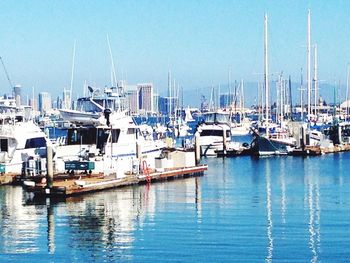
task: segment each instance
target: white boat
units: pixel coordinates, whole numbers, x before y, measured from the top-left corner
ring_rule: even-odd
[[[44,132],[32,121],[27,121],[23,120],[22,116],[15,115],[11,116],[7,115],[2,115],[0,119],[0,169],[2,173],[17,174],[21,174],[24,168],[24,163],[36,156],[45,157],[46,153],[46,147],[49,141]]]
[[[79,123],[84,124],[95,124],[99,122],[99,118],[102,116],[98,113],[94,112],[88,112],[75,110],[65,109],[60,109],[60,114],[63,119],[63,120],[71,122]]]
[[[115,111],[122,108],[121,106],[123,98],[119,96],[120,92],[114,92],[115,88],[106,88],[101,95],[99,90],[94,90],[93,88],[89,87],[91,93],[91,97],[83,97],[78,99],[76,109],[59,109],[60,113],[63,120],[84,125],[94,125],[99,123],[105,109],[109,109]]]
[[[227,142],[231,142],[231,136],[230,115],[228,112],[220,111],[210,112],[204,114],[204,122],[198,126],[197,130],[200,135],[199,141],[201,149],[201,156],[217,156],[217,151],[223,150],[223,137],[225,136]]]
[[[143,136],[138,125],[136,125],[131,117],[125,114],[125,112],[118,111],[110,114],[109,119],[110,123],[109,126],[106,119],[98,125],[93,125],[82,127],[69,129],[66,141],[66,145],[60,145],[55,148],[55,156],[54,160],[55,166],[55,173],[66,172],[65,163],[69,161],[77,161],[82,160],[94,162],[95,167],[93,172],[106,174],[115,173],[120,175],[124,175],[126,171],[131,171],[139,166],[138,161],[141,157],[148,167],[155,168],[155,157],[159,157],[163,148],[165,147],[165,142],[158,140],[154,140],[149,136]]]
[[[231,132],[232,136],[239,136],[248,135],[250,131],[251,123],[248,119],[243,119],[240,123],[236,122],[232,122],[231,127]]]

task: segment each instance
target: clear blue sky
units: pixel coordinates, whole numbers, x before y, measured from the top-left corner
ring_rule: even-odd
[[[30,1],[1,1],[0,54],[3,58],[12,81],[23,85],[29,93],[34,85],[37,91],[49,90],[54,94],[60,93],[63,88],[70,86],[73,45],[76,39],[76,64],[74,92],[81,92],[84,80],[93,85],[103,86],[110,83],[110,60],[106,38],[109,33],[117,71],[117,78],[126,77],[129,83],[152,82],[159,91],[165,91],[167,83],[167,73],[169,68],[185,90],[227,83],[228,68],[231,67],[232,79],[244,79],[248,81],[256,81],[263,78],[255,73],[263,73],[263,19],[265,11],[269,16],[270,72],[283,71],[298,82],[301,67],[306,68],[306,37],[307,11],[310,7],[312,14],[312,42],[318,44],[319,64],[319,79],[333,83],[339,79],[344,83],[346,79],[346,68],[350,58],[350,1],[333,0],[303,1],[299,0],[289,1],[236,0],[194,1],[189,0],[155,1],[100,1],[35,1]],[[1,91],[6,92],[10,89],[4,73],[0,68],[0,79]]]

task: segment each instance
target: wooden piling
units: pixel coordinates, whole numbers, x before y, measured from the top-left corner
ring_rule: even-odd
[[[201,155],[200,142],[199,143],[200,135],[198,131],[195,134],[195,162],[197,166],[199,164]]]
[[[46,176],[47,182],[47,186],[50,190],[52,188],[53,184],[53,149],[51,145],[48,145],[47,148],[47,172]]]

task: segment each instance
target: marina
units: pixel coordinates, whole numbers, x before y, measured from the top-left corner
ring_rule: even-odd
[[[258,1],[136,1],[78,1],[16,3],[5,0],[1,5],[4,16],[1,33],[0,80],[0,262],[316,262],[346,262],[350,257],[350,205],[350,61],[348,49],[350,4],[340,0],[330,3],[311,0],[307,3]]]
[[[167,260],[173,256],[187,262],[195,260],[205,262],[239,260],[243,258],[249,262],[260,262],[265,260],[304,261],[331,261],[335,258],[347,258],[350,252],[347,244],[349,240],[349,221],[350,209],[348,205],[350,199],[348,170],[349,152],[316,157],[296,158],[289,156],[282,156],[271,158],[255,158],[248,156],[237,158],[205,158],[208,168],[204,176],[142,185],[132,186],[69,197],[62,200],[33,198],[30,194],[26,194],[20,186],[4,186],[0,188],[1,209],[6,215],[1,217],[0,260],[19,260],[25,252],[28,261],[39,260],[43,257],[52,260],[63,260],[68,257],[86,261],[144,261]]]

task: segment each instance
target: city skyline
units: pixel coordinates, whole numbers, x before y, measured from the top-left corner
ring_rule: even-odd
[[[13,84],[21,84],[25,92],[30,94],[34,86],[37,93],[49,90],[55,96],[61,94],[64,88],[70,89],[74,42],[76,43],[73,94],[82,94],[85,80],[88,84],[103,87],[111,83],[111,59],[107,42],[107,34],[109,38],[118,80],[126,79],[129,84],[148,82],[153,83],[155,90],[166,96],[168,70],[171,70],[174,78],[186,91],[223,84],[227,85],[229,69],[232,81],[243,79],[249,82],[257,82],[262,80],[263,64],[263,17],[266,12],[269,18],[269,53],[270,71],[276,75],[282,71],[296,82],[300,79],[300,68],[306,68],[307,9],[311,10],[312,43],[318,45],[319,65],[319,79],[332,84],[336,81],[346,82],[347,65],[350,60],[347,38],[350,33],[348,11],[350,11],[350,2],[340,1],[324,1],[233,1],[136,1],[97,1],[30,1],[2,1],[0,6],[3,11],[2,41],[0,41],[1,54]],[[6,93],[11,91],[4,72],[0,76],[0,84]]]

